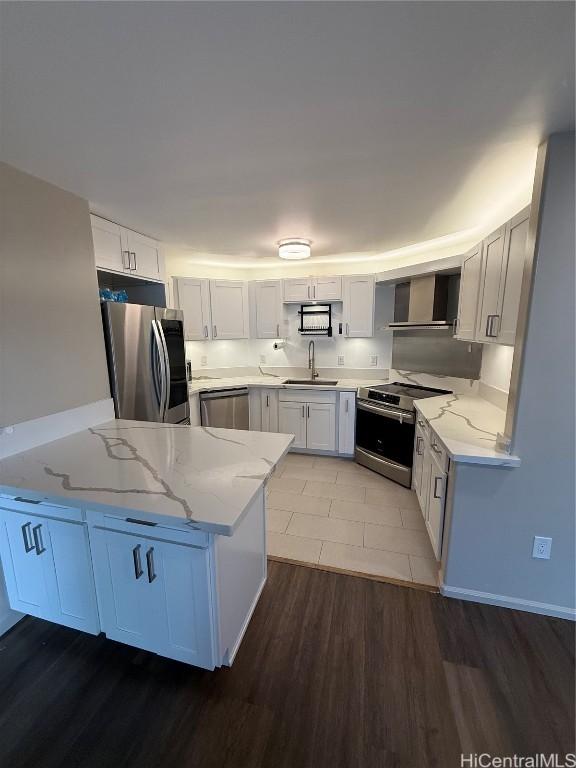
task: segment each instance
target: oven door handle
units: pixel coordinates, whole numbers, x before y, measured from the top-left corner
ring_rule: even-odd
[[[357,400],[357,410],[360,410],[379,415],[402,423],[413,424],[415,423],[415,419],[414,414],[403,411],[398,411],[386,408],[384,408],[372,405],[362,400]]]

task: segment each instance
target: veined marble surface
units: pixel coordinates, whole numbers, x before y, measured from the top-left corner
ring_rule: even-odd
[[[119,508],[155,520],[169,517],[187,521],[194,527],[209,532],[231,535],[251,502],[280,459],[285,455],[294,439],[292,435],[161,424],[123,420],[113,420],[4,459],[0,463],[0,493],[20,493],[36,500],[77,507]]]
[[[454,461],[459,462],[497,465],[504,466],[516,466],[520,464],[520,458],[504,453],[496,448],[497,435],[504,430],[506,413],[480,397],[464,395],[454,393],[450,395],[444,395],[415,401],[415,407],[428,422]]]
[[[286,380],[294,377],[289,376],[279,377],[268,375],[237,377],[226,379],[213,378],[201,379],[194,379],[188,384],[189,394],[226,389],[248,387],[257,387],[287,389],[305,389],[339,391],[356,391],[361,387],[373,386],[386,383],[388,379],[338,379],[336,385],[300,384],[285,384]],[[320,376],[319,378],[335,379],[337,377]]]

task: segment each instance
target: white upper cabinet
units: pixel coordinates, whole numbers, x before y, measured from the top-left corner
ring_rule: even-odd
[[[497,334],[497,342],[508,345],[514,345],[526,251],[529,217],[530,212],[528,207],[515,216],[507,225],[504,247],[503,271],[500,282],[500,291],[498,317],[495,323],[494,330]]]
[[[102,269],[120,272],[130,272],[128,245],[125,241],[125,235],[121,226],[92,214],[90,215],[96,267]]]
[[[505,228],[503,225],[483,241],[483,272],[480,286],[479,305],[476,340],[482,342],[489,341],[495,336],[494,325],[495,319],[498,315],[500,281],[503,267]]]
[[[455,336],[460,339],[488,343],[514,345],[524,266],[530,209],[527,207],[465,255],[462,268],[457,325]]]
[[[283,328],[282,311],[283,313],[282,298],[282,282],[279,280],[258,281],[254,285],[255,313],[255,322],[256,338],[271,338],[275,339],[281,336]]]
[[[457,319],[455,337],[459,339],[473,341],[475,337],[477,320],[478,297],[482,267],[482,242],[464,256],[461,274],[459,300],[459,313]]]
[[[294,302],[303,302],[312,300],[311,289],[311,280],[308,278],[300,278],[296,279],[286,279],[282,281],[283,285],[283,301],[287,303]]]
[[[174,278],[174,296],[176,308],[183,310],[185,335],[186,340],[201,340],[211,338],[210,291],[209,280],[192,278]]]
[[[338,276],[331,277],[303,278],[287,279],[283,280],[283,301],[286,303],[297,303],[317,300],[328,301],[342,301],[342,278]]]
[[[158,281],[163,279],[163,264],[158,241],[92,214],[90,214],[96,267],[105,270],[125,273],[140,278]]]
[[[130,254],[132,265],[132,274],[138,277],[155,280],[162,280],[161,258],[159,245],[158,241],[144,235],[129,230],[125,230],[127,240],[128,250]]]
[[[343,284],[343,335],[350,338],[369,337],[374,336],[374,313],[375,281],[373,276],[369,275],[361,276],[346,276],[342,278]]]
[[[248,286],[244,281],[211,280],[210,285],[211,316],[212,324],[212,338],[217,339],[234,339],[249,338]]]
[[[314,300],[333,301],[338,301],[342,300],[342,277],[317,277],[312,282],[312,297]]]

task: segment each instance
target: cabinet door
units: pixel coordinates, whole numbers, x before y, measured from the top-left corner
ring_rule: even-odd
[[[255,286],[256,338],[279,338],[281,333],[282,317],[282,286],[281,281],[277,280],[269,281],[257,282]]]
[[[423,432],[420,427],[416,427],[415,435],[414,456],[413,460],[412,481],[412,486],[419,498],[422,492],[422,482],[423,466],[425,439]]]
[[[130,270],[128,246],[122,228],[117,224],[91,214],[90,216],[96,268],[121,272]]]
[[[497,335],[497,341],[502,344],[514,345],[522,282],[525,259],[529,219],[529,208],[525,208],[506,225],[506,231],[504,247],[504,267],[501,283],[499,303],[499,316],[494,322],[494,331]]]
[[[311,287],[312,293],[312,298],[317,300],[334,301],[342,300],[342,277],[319,277],[314,279]]]
[[[263,389],[261,392],[261,431],[268,432],[278,432],[278,391],[274,389]]]
[[[424,519],[426,522],[428,515],[428,501],[430,478],[432,471],[432,466],[433,460],[431,456],[431,451],[425,440],[423,444],[422,471],[422,475],[419,489],[416,489],[417,496]]]
[[[185,339],[190,340],[201,340],[211,338],[210,299],[209,281],[206,279],[174,278],[174,289],[176,307],[182,310],[184,314],[184,321]]]
[[[41,525],[41,521],[36,517],[12,511],[0,510],[0,553],[10,605],[12,609],[41,618],[51,620],[52,609],[51,592],[53,586],[53,563],[49,546],[49,537],[45,535],[38,538],[39,528],[36,532],[39,547],[35,546],[33,531],[35,527]]]
[[[164,542],[153,541],[146,544],[145,559],[146,583],[148,588],[157,587],[159,599],[157,614],[161,631],[161,646],[158,653],[167,657],[212,670],[215,665],[215,652],[213,648],[214,632],[209,554],[207,549]]]
[[[164,647],[164,635],[161,623],[165,618],[158,595],[160,587],[159,582],[148,583],[146,560],[148,540],[142,537],[101,529],[91,529],[90,533],[93,555],[93,559],[102,628],[108,638],[153,652],[161,652]]]
[[[285,434],[294,434],[296,438],[291,448],[306,448],[306,404],[297,402],[285,402],[283,401],[279,403],[279,421],[278,432]]]
[[[133,275],[144,278],[156,280],[160,280],[162,276],[161,265],[161,258],[158,241],[144,235],[125,229],[128,245],[128,249],[131,255],[131,270]]]
[[[372,337],[374,333],[374,276],[345,276],[343,280],[343,315],[344,325],[343,332],[346,337],[354,338],[361,337]]]
[[[303,302],[311,300],[312,296],[311,285],[310,279],[306,278],[300,279],[287,279],[283,280],[283,300],[285,303],[296,302]]]
[[[307,420],[306,431],[306,447],[311,450],[332,451],[336,451],[335,423],[336,419],[335,408],[335,404],[315,403],[308,403],[306,406]]]
[[[230,339],[249,338],[249,332],[248,291],[246,282],[240,281],[210,280],[210,290],[212,331],[214,339]]]
[[[426,525],[434,552],[437,560],[440,560],[441,554],[444,517],[444,504],[445,496],[446,474],[439,469],[437,463],[432,460],[429,480],[428,503],[428,512],[426,520]]]
[[[483,264],[477,327],[476,340],[480,342],[495,341],[497,329],[494,322],[498,319],[499,309],[500,284],[503,271],[503,263],[505,228],[501,227],[483,241]]]
[[[481,273],[482,273],[482,242],[464,256],[461,273],[459,299],[457,322],[455,337],[462,340],[474,340],[476,332]]]
[[[339,396],[339,411],[338,432],[339,436],[338,445],[338,450],[339,454],[348,455],[353,455],[355,448],[355,392],[341,392]]]

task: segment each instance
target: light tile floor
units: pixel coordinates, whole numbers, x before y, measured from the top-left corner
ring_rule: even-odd
[[[347,459],[290,453],[280,465],[267,485],[268,555],[297,561],[431,586],[437,586],[437,566],[415,493]]]

